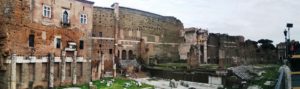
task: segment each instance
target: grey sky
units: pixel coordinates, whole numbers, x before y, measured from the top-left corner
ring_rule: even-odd
[[[284,41],[283,31],[287,22],[294,23],[294,28],[291,29],[291,38],[293,39],[300,40],[300,0],[91,0],[94,1],[96,6],[109,7],[112,3],[117,2],[122,6],[129,7],[163,15],[168,16],[173,16],[181,20],[185,27],[194,27],[205,28],[209,30],[209,32],[220,33],[227,33],[231,35],[243,35],[247,39],[257,40],[263,38],[271,39],[276,43]]]

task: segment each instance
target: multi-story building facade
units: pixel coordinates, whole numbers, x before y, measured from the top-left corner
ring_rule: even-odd
[[[41,88],[52,87],[64,85],[85,83],[90,81],[91,67],[90,65],[91,45],[89,38],[91,36],[93,13],[93,2],[85,0],[0,0],[0,33],[1,37],[0,40],[1,44],[0,55],[0,69],[0,89],[23,89],[40,87]]]
[[[113,64],[117,63],[121,60],[144,59],[140,61],[142,62],[149,63],[148,59],[150,59],[153,57],[158,57],[160,62],[170,62],[170,60],[175,60],[179,59],[179,53],[178,49],[179,43],[183,40],[180,35],[180,31],[183,30],[183,25],[180,20],[173,17],[163,16],[156,14],[126,7],[121,7],[116,3],[112,5],[112,8],[102,7],[94,7],[94,18],[93,39],[95,39],[93,45],[94,45],[93,52],[95,55],[99,55],[103,54],[103,57],[105,66],[104,70],[109,71],[113,70]],[[115,63],[112,59],[116,58]]]

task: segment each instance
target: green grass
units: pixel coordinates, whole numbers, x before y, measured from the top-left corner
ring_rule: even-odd
[[[166,70],[186,70],[187,64],[185,63],[164,63],[162,64],[158,64],[154,66],[154,68]]]
[[[124,78],[114,78],[114,81],[115,80],[112,85],[108,87],[109,86],[106,86],[107,81],[111,81],[109,80],[113,79],[113,78],[103,78],[103,79],[95,81],[93,81],[93,85],[96,85],[97,87],[97,89],[124,89],[125,87],[124,88],[125,83],[130,83],[131,85],[132,86],[125,88],[128,89],[140,89],[145,88],[154,89],[154,86],[148,85],[143,83],[141,87],[140,85],[140,87],[136,85],[134,80],[132,80]],[[58,88],[55,89],[61,89],[69,87],[80,87],[82,89],[89,89],[89,88],[88,84],[84,84],[84,85],[67,86],[62,87]],[[105,80],[102,84],[100,81],[104,80]]]
[[[267,73],[262,74],[262,78],[260,79],[254,80],[250,82],[250,85],[258,85],[262,87],[264,89],[274,89],[275,84],[272,86],[267,86],[263,84],[267,81],[273,81],[271,82],[276,83],[276,79],[277,79],[279,75],[278,71],[279,67],[278,65],[271,65],[271,67],[266,69],[265,72]]]
[[[156,66],[163,67],[170,67],[174,66],[179,67],[186,67],[188,65],[185,63],[165,63],[161,64],[157,64]]]

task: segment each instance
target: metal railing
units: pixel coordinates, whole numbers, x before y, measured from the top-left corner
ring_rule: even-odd
[[[280,70],[280,74],[277,81],[276,85],[274,89],[285,89],[285,70],[283,68]]]

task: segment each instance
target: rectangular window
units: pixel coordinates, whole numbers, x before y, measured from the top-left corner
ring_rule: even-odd
[[[61,39],[60,38],[56,38],[56,48],[61,48]]]
[[[113,52],[113,50],[111,49],[109,49],[109,54],[112,54]]]
[[[29,36],[29,47],[34,47],[34,35],[32,34],[30,35]]]
[[[43,5],[43,16],[49,18],[51,18],[51,7],[47,5]]]
[[[84,49],[84,41],[82,40],[80,40],[80,44],[79,47],[80,49]]]
[[[83,24],[87,24],[87,15],[85,14],[81,14],[80,17],[80,23]]]
[[[102,32],[99,32],[99,37],[102,37]]]
[[[66,25],[70,23],[69,19],[70,15],[69,14],[69,10],[65,9],[63,11],[62,18],[63,16],[62,21],[62,22],[65,26]]]

